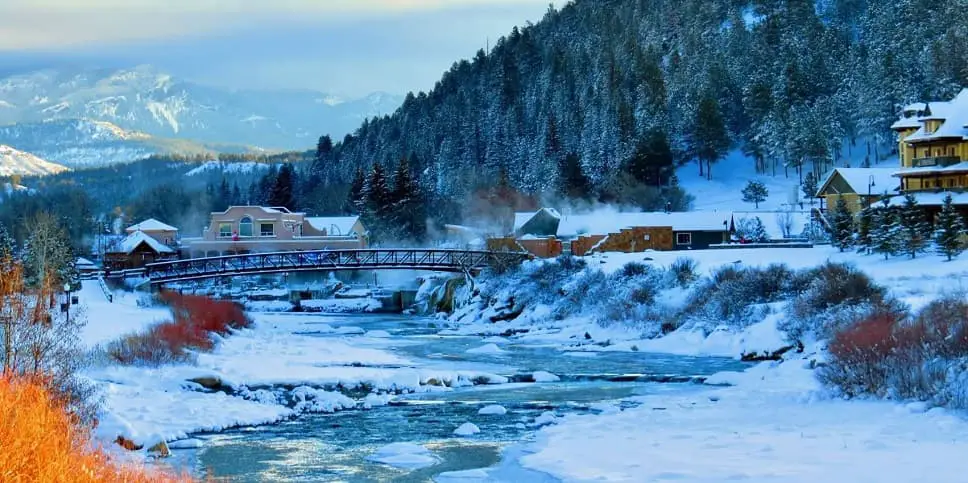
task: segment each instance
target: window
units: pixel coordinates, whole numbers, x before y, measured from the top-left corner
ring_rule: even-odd
[[[228,222],[219,223],[219,237],[226,238],[231,237],[233,233],[232,232],[232,224]]]
[[[253,237],[253,221],[251,217],[245,216],[240,220],[239,225],[239,237]]]
[[[260,223],[260,236],[265,237],[274,237],[274,224],[270,223]]]
[[[692,233],[678,233],[677,236],[677,245],[692,245]]]

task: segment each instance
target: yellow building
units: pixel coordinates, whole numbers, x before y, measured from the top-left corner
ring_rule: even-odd
[[[899,183],[898,178],[894,176],[896,168],[835,168],[823,181],[818,190],[817,197],[824,199],[824,208],[829,212],[834,212],[840,199],[844,199],[848,209],[851,213],[855,213],[876,203],[884,197],[890,197],[898,195]]]
[[[915,103],[903,109],[902,117],[892,127],[898,134],[898,150],[901,168],[895,175],[900,178],[901,191],[908,192],[963,190],[968,189],[968,89],[963,89],[953,100],[945,102]]]

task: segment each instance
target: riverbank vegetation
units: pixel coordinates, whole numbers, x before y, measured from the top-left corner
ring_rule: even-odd
[[[194,352],[213,350],[217,337],[227,336],[233,331],[251,327],[252,321],[246,315],[240,305],[233,302],[214,300],[206,297],[185,295],[172,292],[159,295],[159,301],[172,309],[172,321],[155,325],[142,332],[125,336],[109,344],[105,349],[110,360],[125,365],[138,365],[157,366],[171,363],[192,362]]]
[[[29,378],[4,375],[0,379],[0,481],[129,483],[154,482],[163,483],[192,481],[186,476],[170,475],[157,470],[153,471],[133,464],[121,464],[102,450],[95,447],[89,437],[90,427],[82,423],[69,409],[71,403],[58,394],[50,392],[51,382],[43,378]]]
[[[630,331],[644,339],[656,339],[680,330],[708,337],[715,332],[741,335],[766,321],[774,321],[775,330],[787,345],[753,356],[770,358],[819,343],[825,354],[818,362],[817,377],[835,393],[847,397],[870,396],[919,401],[950,407],[968,407],[968,300],[964,294],[945,294],[915,312],[869,275],[851,264],[828,262],[813,268],[793,269],[786,265],[746,266],[728,263],[700,277],[696,262],[682,258],[666,267],[634,261],[609,271],[590,266],[586,260],[563,258],[554,261],[532,262],[514,270],[485,276],[472,303],[452,317],[458,323],[513,324],[512,333],[524,333],[543,324],[563,327],[590,321],[600,328]],[[612,340],[595,340],[587,331],[581,344],[610,345]]]

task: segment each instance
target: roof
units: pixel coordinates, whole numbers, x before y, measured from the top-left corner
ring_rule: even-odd
[[[600,210],[593,213],[572,215],[560,215],[560,221],[557,231],[558,238],[571,238],[586,234],[603,234],[616,233],[626,228],[637,227],[670,226],[676,231],[727,231],[730,212],[700,211],[670,213],[656,212],[623,213],[612,210]],[[525,214],[518,213],[516,217],[516,224],[518,229],[531,219]],[[529,213],[530,217],[535,217],[538,213]]]
[[[328,235],[339,236],[345,236],[353,233],[353,227],[359,220],[360,216],[349,216],[345,217],[309,217],[305,218],[306,222],[315,229],[321,231],[325,230]]]
[[[897,171],[894,171],[893,176],[900,177],[918,174],[939,174],[959,172],[968,172],[968,162],[961,162],[947,166],[936,166],[912,168],[908,168]]]
[[[896,192],[900,189],[900,181],[894,177],[896,170],[895,168],[837,168],[829,173],[827,177],[818,189],[818,197],[823,194],[836,175],[839,175],[847,184],[854,193],[859,194],[863,194],[868,192],[868,186],[872,175],[874,183],[870,190],[871,194],[892,194]]]
[[[91,269],[96,268],[96,265],[91,261],[85,258],[77,258],[75,264],[78,269]]]
[[[304,215],[304,213],[298,212],[293,212],[284,207],[274,207],[252,206],[245,206],[240,205],[236,206],[231,206],[224,211],[218,212],[213,212],[212,215],[224,215],[237,208],[246,209],[258,209],[268,214],[283,214]]]
[[[968,140],[968,92],[968,88],[961,91],[955,98],[948,102],[941,101],[929,103],[930,114],[916,118],[920,125],[917,131],[905,138],[904,142],[913,143],[930,141],[934,140],[955,138]],[[929,133],[925,130],[924,120],[942,120],[942,123],[935,132]],[[898,121],[899,124],[903,121],[908,122],[903,119]]]
[[[950,194],[955,205],[968,206],[968,193],[958,192],[914,192],[912,193],[920,206],[942,206],[944,202],[945,197]],[[905,201],[905,196],[894,196],[889,199],[889,206],[902,206]]]
[[[172,226],[166,224],[155,219],[149,219],[127,228],[125,232],[130,233],[138,231],[178,231],[178,229]]]
[[[136,231],[119,242],[119,251],[130,255],[136,248],[142,244],[147,244],[151,249],[160,254],[163,253],[167,254],[174,253],[174,250],[149,236],[142,231]]]

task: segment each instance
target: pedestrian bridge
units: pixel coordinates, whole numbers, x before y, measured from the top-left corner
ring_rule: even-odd
[[[516,265],[533,257],[529,253],[424,249],[351,249],[246,254],[182,260],[150,264],[141,269],[130,270],[109,274],[107,278],[145,278],[151,285],[237,276],[302,272],[346,270],[413,270],[460,273],[477,273],[489,267],[503,268]]]

